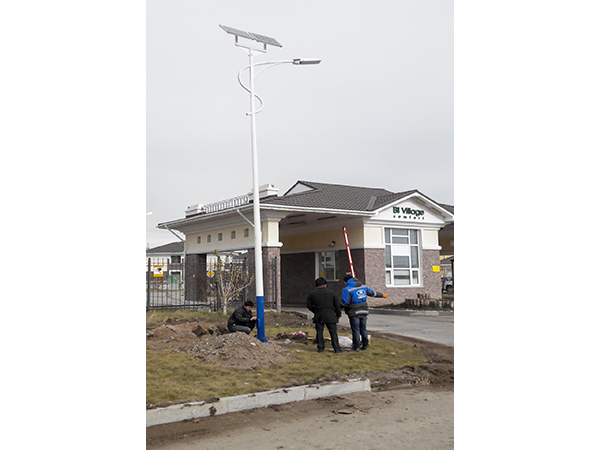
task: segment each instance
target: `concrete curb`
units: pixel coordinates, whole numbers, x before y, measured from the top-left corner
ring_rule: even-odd
[[[408,310],[390,309],[370,308],[369,310],[370,314],[393,315],[416,316],[453,316],[455,312],[451,311],[422,311]],[[293,312],[302,316],[306,320],[312,320],[312,314],[308,314],[303,312],[287,310],[283,312]]]
[[[403,310],[381,309],[370,308],[369,312],[373,314],[392,315],[420,316],[445,316],[454,315],[454,312],[446,311],[425,311]]]
[[[370,380],[351,380],[347,382],[334,382],[326,384],[300,386],[237,396],[222,398],[214,402],[201,401],[148,410],[146,412],[146,427],[151,426],[234,412],[280,404],[313,399],[330,396],[371,390]]]

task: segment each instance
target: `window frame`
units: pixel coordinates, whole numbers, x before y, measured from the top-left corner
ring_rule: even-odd
[[[325,278],[329,282],[335,282],[339,281],[339,263],[338,252],[334,250],[327,250],[325,251],[319,251],[315,252],[315,260],[316,278],[321,277]],[[333,255],[333,267],[323,267],[323,269],[333,269],[333,278],[327,278],[327,270],[323,270],[323,275],[321,275],[322,261],[322,254],[329,254]]]
[[[386,287],[391,288],[420,288],[424,286],[423,275],[422,252],[422,230],[411,228],[392,226],[383,226],[384,248],[384,260],[385,282]],[[409,282],[406,284],[395,284],[396,277],[401,277]],[[399,239],[394,240],[394,237],[407,237],[408,243],[399,243]],[[397,267],[394,264],[394,260],[408,262]],[[417,278],[417,282],[415,284],[415,274]]]

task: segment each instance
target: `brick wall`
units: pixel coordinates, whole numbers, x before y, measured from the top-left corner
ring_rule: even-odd
[[[204,299],[207,274],[206,254],[187,254],[185,261],[185,299],[189,302],[199,302],[204,301]]]
[[[306,299],[309,292],[315,289],[315,253],[297,253],[295,254],[283,254],[281,260],[281,293],[282,305],[306,305]]]
[[[388,296],[387,298],[374,298],[370,297],[368,300],[370,305],[374,306],[403,303],[408,298],[416,298],[418,294],[427,294],[433,299],[441,299],[441,280],[439,272],[433,272],[432,266],[439,265],[439,251],[433,250],[422,250],[422,265],[423,287],[418,288],[404,287],[385,287],[385,268],[384,249],[366,249],[366,258],[368,271],[365,283],[374,290],[381,292],[385,292]]]
[[[356,277],[373,290],[386,293],[388,298],[377,298],[369,297],[368,301],[371,306],[402,303],[408,298],[416,298],[418,294],[427,294],[433,299],[441,299],[441,285],[440,272],[432,272],[432,266],[439,265],[439,251],[426,250],[422,251],[422,273],[424,286],[419,288],[401,287],[389,288],[385,286],[385,255],[383,249],[355,249],[351,251]],[[282,295],[282,305],[304,305],[309,292],[314,289],[315,271],[315,252],[308,253],[284,254],[281,259]],[[340,296],[345,285],[342,278],[351,271],[346,250],[337,252],[338,262],[338,282],[329,281],[327,286]]]

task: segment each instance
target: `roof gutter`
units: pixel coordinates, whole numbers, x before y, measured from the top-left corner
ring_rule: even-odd
[[[303,207],[295,206],[277,205],[265,203],[261,203],[260,206],[261,211],[265,210],[282,211],[297,212],[320,213],[354,215],[369,217],[374,216],[376,212],[372,212],[353,210],[346,210],[325,208]],[[249,209],[253,205],[251,204],[243,208],[239,208],[223,210],[213,213],[201,214],[191,217],[164,223],[158,224],[156,228],[163,229],[168,229],[170,232],[169,226],[176,226],[187,225],[232,213],[237,213],[243,216],[240,209]]]

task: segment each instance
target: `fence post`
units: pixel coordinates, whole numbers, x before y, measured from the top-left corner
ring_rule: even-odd
[[[150,280],[151,262],[151,258],[148,258],[147,277],[147,297],[146,312],[149,312],[150,306]]]
[[[274,293],[276,300],[276,310],[278,314],[281,313],[281,300],[278,287],[279,287],[279,270],[278,265],[279,257],[275,257],[273,260],[274,266]]]
[[[243,291],[243,302],[245,303],[248,299],[248,290],[249,286],[246,286]],[[243,270],[245,275],[248,275],[247,258],[245,257],[243,261]]]

